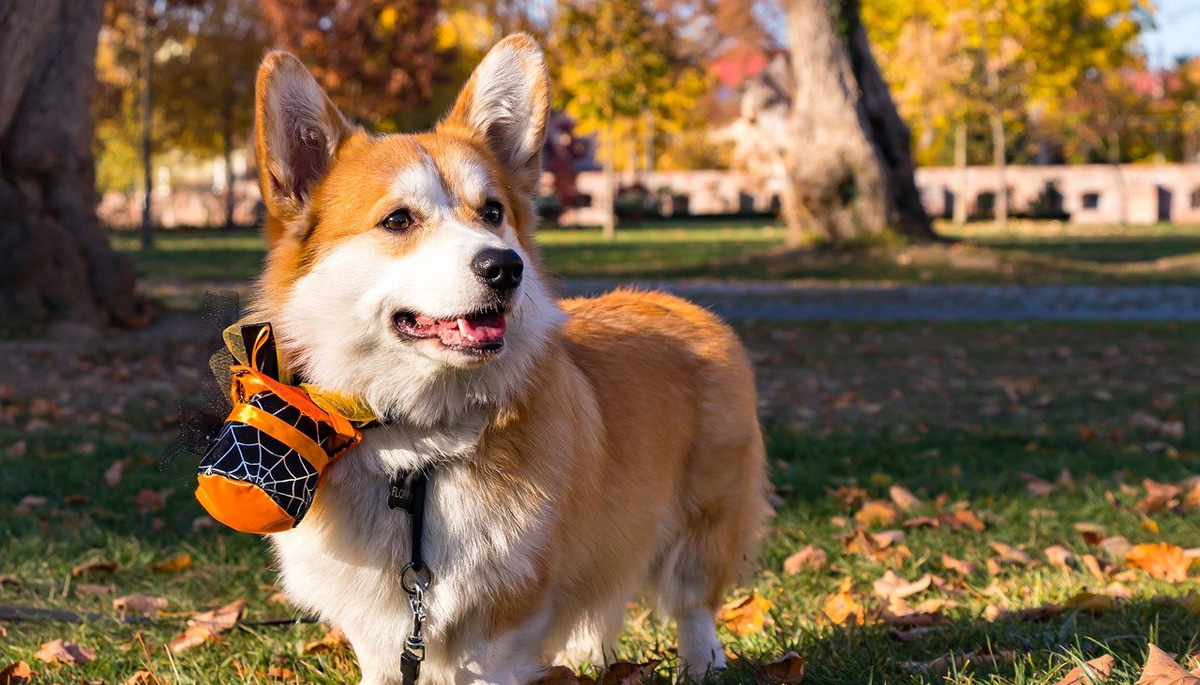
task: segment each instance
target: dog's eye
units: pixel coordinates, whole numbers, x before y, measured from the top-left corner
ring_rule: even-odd
[[[402,231],[411,227],[413,223],[411,213],[406,209],[395,210],[380,222],[380,226],[388,230],[395,231]]]
[[[488,200],[483,207],[481,214],[482,218],[487,222],[494,225],[499,225],[503,218],[503,207],[498,201],[492,200]]]

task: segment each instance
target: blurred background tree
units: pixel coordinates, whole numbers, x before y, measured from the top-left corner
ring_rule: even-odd
[[[712,87],[711,77],[695,53],[688,51],[688,44],[671,12],[657,11],[643,0],[585,0],[561,6],[548,45],[555,87],[555,105],[575,118],[582,133],[603,132],[604,152],[602,158],[608,179],[610,204],[616,196],[614,173],[619,167],[631,170],[653,168],[655,154],[661,150],[661,133],[680,133],[695,121],[697,100]],[[615,227],[614,214],[610,206],[604,228],[606,237],[612,238]]]
[[[255,0],[210,0],[205,3],[175,7],[164,13],[158,47],[154,105],[160,139],[172,141],[174,149],[199,156],[220,156],[223,163],[225,186],[225,226],[234,226],[234,148],[248,144],[253,122],[254,83],[256,66],[269,42]]]
[[[275,45],[291,51],[304,61],[334,100],[351,118],[382,132],[413,130],[421,126],[420,111],[432,98],[435,75],[447,57],[437,49],[436,32],[440,7],[438,0],[359,0],[352,3],[339,0],[259,0]]]
[[[954,164],[964,169],[968,163],[991,163],[1001,174],[1009,162],[1095,161],[1064,157],[1065,149],[1053,141],[1069,138],[1070,102],[1102,73],[1122,79],[1125,72],[1145,67],[1137,40],[1151,16],[1152,4],[1146,0],[1031,2],[1021,0],[862,0],[864,22],[870,31],[901,112],[915,131],[917,161],[922,164]],[[1002,192],[995,200],[996,215],[1001,224],[1007,219],[1008,196]],[[954,215],[958,221],[965,220],[965,202],[959,202]],[[991,146],[967,144],[981,135]],[[1112,82],[1125,90],[1129,84]]]
[[[103,19],[103,0],[0,3],[0,60],[5,72],[0,89],[0,320],[41,323],[53,320],[92,324],[133,323],[141,319],[141,306],[134,294],[133,261],[109,247],[107,235],[97,220],[90,106],[95,81],[98,32]]]

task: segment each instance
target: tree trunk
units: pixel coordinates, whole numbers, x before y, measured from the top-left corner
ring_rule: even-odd
[[[40,324],[58,321],[101,325],[111,323],[132,325],[141,321],[141,305],[134,293],[134,267],[129,257],[113,251],[96,216],[90,107],[95,75],[94,64],[104,0],[39,0],[38,2],[0,2],[0,63],[5,67],[0,84],[0,319]]]
[[[1009,202],[1007,184],[1006,139],[1002,112],[998,108],[993,110],[990,116],[993,144],[993,161],[997,182],[997,186],[994,196],[994,213],[998,231],[1007,231],[1009,208]]]
[[[615,163],[616,145],[616,137],[615,126],[611,115],[606,122],[607,141],[609,148],[608,153],[605,157],[604,168],[604,179],[606,194],[602,232],[604,239],[608,241],[615,241],[615,231],[616,217],[615,213],[616,197]]]
[[[787,219],[790,233],[817,232],[836,242],[877,235],[891,230],[920,242],[936,238],[915,184],[910,133],[897,111],[871,53],[867,36],[860,19],[857,0],[838,0],[839,20],[836,24],[830,0],[786,0],[786,6],[793,86],[783,159],[795,201],[781,203],[793,213]],[[803,238],[791,235],[789,242]]]
[[[953,222],[960,227],[965,224],[968,214],[968,187],[967,128],[965,120],[960,120],[955,127],[955,149],[954,158],[957,184],[953,209]]]
[[[152,43],[152,32],[148,7],[151,0],[140,0],[138,7],[139,29],[141,33],[140,71],[142,84],[141,99],[141,147],[143,171],[143,205],[140,232],[142,249],[150,249],[153,245],[154,239],[152,219],[153,180],[152,157],[152,72],[153,68]]]
[[[234,103],[231,101],[226,103],[224,110],[224,117],[222,134],[223,142],[223,159],[226,182],[225,211],[225,229],[232,229],[235,225],[235,182],[233,164],[233,111]]]

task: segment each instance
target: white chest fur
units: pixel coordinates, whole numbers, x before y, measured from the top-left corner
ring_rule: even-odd
[[[311,515],[293,530],[270,536],[281,563],[284,588],[293,601],[345,630],[366,671],[392,672],[391,661],[399,659],[403,639],[412,626],[408,597],[399,584],[399,573],[410,557],[410,522],[406,512],[387,509],[389,480],[396,471],[432,464],[426,507],[423,554],[436,577],[428,595],[429,670],[436,681],[436,670],[458,668],[449,657],[486,631],[485,607],[490,597],[526,586],[534,576],[534,558],[546,539],[547,516],[544,502],[490,496],[486,502],[468,463],[484,426],[482,417],[447,431],[412,431],[392,426],[367,430],[363,443],[328,468]]]

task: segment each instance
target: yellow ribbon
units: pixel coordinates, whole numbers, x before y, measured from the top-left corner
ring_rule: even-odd
[[[305,391],[316,405],[327,412],[339,414],[358,427],[377,420],[377,416],[365,402],[359,398],[308,383],[303,383],[298,386]],[[226,346],[237,361],[244,366],[250,366],[250,361],[241,334],[241,327],[256,322],[250,317],[244,317],[225,329],[222,334]],[[291,378],[290,370],[285,367],[284,360],[279,359],[280,380],[286,383]]]

